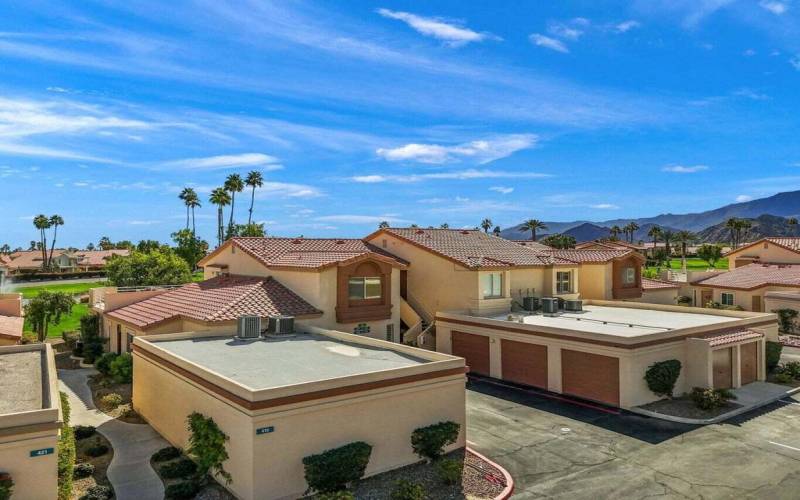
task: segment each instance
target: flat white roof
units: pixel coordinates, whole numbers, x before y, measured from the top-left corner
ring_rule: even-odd
[[[594,305],[583,305],[583,312],[562,312],[554,316],[546,316],[542,314],[525,315],[518,313],[512,313],[515,319],[521,316],[524,324],[542,326],[628,338],[632,338],[675,330],[721,324],[738,321],[742,318],[715,315],[708,313],[688,313],[658,310]],[[508,314],[491,317],[491,319],[508,321]],[[520,323],[516,320],[512,323]]]
[[[205,369],[228,378],[249,389],[255,391],[343,377],[347,377],[380,371],[422,365],[430,361],[387,348],[352,343],[321,335],[303,333],[284,339],[242,340],[231,336],[219,337],[200,337],[170,340],[153,340],[154,345]]]
[[[42,409],[44,401],[43,394],[43,351],[37,350],[32,351],[10,352],[4,352],[0,354],[0,415],[24,412]]]

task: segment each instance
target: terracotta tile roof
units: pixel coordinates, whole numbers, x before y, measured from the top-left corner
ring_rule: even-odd
[[[583,263],[603,263],[633,253],[631,250],[558,250],[539,244],[522,244],[518,241],[514,241],[487,234],[479,230],[437,229],[397,228],[387,228],[382,231],[410,242],[471,269],[563,265],[573,265]],[[379,231],[368,237],[371,238],[381,232]]]
[[[538,242],[527,240],[514,240],[516,243],[526,247],[546,251],[551,250],[553,248]]]
[[[658,279],[646,278],[642,277],[642,288],[645,290],[672,289],[680,288],[681,284],[676,282],[667,281]]]
[[[699,338],[707,341],[711,347],[713,347],[730,344],[752,339],[764,337],[764,334],[753,330],[745,329],[738,329],[714,333]]]
[[[596,240],[594,241],[590,241],[577,244],[575,248],[578,249],[595,249],[624,250],[644,250],[643,246],[621,241],[604,241]]]
[[[127,249],[111,249],[113,250],[79,251],[74,253],[78,258],[78,265],[83,266],[104,266],[111,257],[115,255],[124,256],[130,255],[130,251]]]
[[[724,255],[734,254],[755,246],[763,244],[765,242],[769,242],[780,246],[794,252],[800,253],[800,237],[766,237],[730,250],[726,253]]]
[[[372,255],[391,260],[398,264],[405,266],[408,262],[387,252],[376,246],[359,239],[323,239],[301,238],[272,238],[243,237],[231,239],[231,241],[268,267],[294,267],[315,269],[325,267],[364,256]]]
[[[9,263],[13,260],[12,259],[10,255],[3,254],[0,254],[0,267],[7,267]]]
[[[768,286],[789,286],[796,287],[800,286],[800,265],[776,264],[763,264],[755,263],[744,266],[703,279],[693,282],[694,285],[748,290]]]
[[[55,249],[53,252],[54,259],[64,254],[75,256],[77,266],[103,267],[111,256],[116,255],[129,255],[130,251],[126,249],[98,250],[94,251],[78,251],[71,253],[64,249]],[[42,256],[41,251],[24,251],[11,254],[11,261],[8,265],[9,269],[33,269],[41,267],[42,263]]]
[[[314,307],[273,278],[234,276],[218,276],[199,283],[192,283],[107,313],[111,317],[141,328],[146,328],[170,319],[185,318],[207,322],[217,322],[234,320],[243,315],[257,315],[263,317],[282,315],[301,316],[323,314]]]
[[[10,316],[0,315],[0,337],[7,338],[14,340],[21,338],[23,330],[24,318],[15,316]]]

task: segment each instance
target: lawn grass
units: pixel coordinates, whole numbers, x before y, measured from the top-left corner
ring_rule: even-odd
[[[35,297],[42,291],[59,292],[63,292],[75,295],[85,293],[91,288],[106,286],[108,282],[102,281],[97,282],[77,283],[51,284],[38,286],[19,288],[14,291],[22,293],[24,299],[29,299]]]
[[[697,258],[687,258],[687,271],[707,271],[710,267],[707,261]],[[670,262],[670,269],[674,271],[682,271],[682,262],[680,258],[673,258]],[[715,263],[714,269],[721,270],[728,270],[728,259],[721,259]],[[659,269],[651,266],[647,268],[647,272],[655,272]]]
[[[48,332],[48,338],[60,338],[65,331],[80,331],[80,318],[88,313],[88,304],[77,303],[73,305],[71,314],[62,316],[59,323],[49,325]],[[24,332],[32,332],[31,327],[27,320],[24,324]],[[35,337],[35,334],[31,334]]]

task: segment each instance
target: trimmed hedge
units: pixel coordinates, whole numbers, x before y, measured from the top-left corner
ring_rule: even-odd
[[[102,456],[106,454],[110,451],[109,447],[101,442],[101,441],[98,437],[95,442],[91,446],[87,448],[85,452],[87,456],[94,457],[98,457]]]
[[[326,451],[320,454],[304,457],[302,461],[305,468],[305,479],[312,490],[322,493],[331,493],[347,489],[348,484],[359,480],[363,477],[371,455],[372,446],[364,442],[359,441]]]
[[[105,353],[96,360],[94,364],[96,369],[104,376],[110,376],[111,372],[111,364],[118,356],[116,353],[110,352]]]
[[[395,483],[395,487],[390,496],[391,500],[425,500],[427,497],[423,486],[418,483],[406,480],[400,480]]]
[[[57,468],[58,474],[58,500],[68,500],[72,497],[73,478],[73,474],[76,457],[76,446],[72,427],[69,425],[70,417],[70,405],[66,393],[60,392],[63,422],[58,444]]]
[[[448,485],[453,485],[461,481],[463,473],[464,464],[462,461],[453,459],[441,459],[436,464],[436,471],[439,478],[443,482]]]
[[[671,399],[672,398],[675,385],[679,377],[681,369],[681,364],[679,360],[671,359],[654,363],[647,369],[644,377],[650,390],[658,396],[665,396]]]
[[[112,498],[114,493],[112,488],[108,486],[102,485],[96,485],[89,488],[86,493],[82,496],[80,500],[108,500]]]
[[[729,400],[737,398],[729,389],[717,389],[694,387],[690,393],[690,397],[697,407],[703,410],[711,410],[723,407],[726,405]]]
[[[132,383],[132,378],[133,366],[132,355],[129,353],[123,353],[111,361],[110,366],[110,374],[114,381],[121,384],[124,383]]]
[[[415,429],[411,436],[411,442],[413,450],[416,454],[422,458],[426,458],[432,461],[440,457],[444,452],[445,447],[456,442],[458,437],[460,429],[460,424],[450,421],[438,423],[430,426]]]
[[[191,460],[187,458],[184,458],[174,462],[166,464],[160,467],[159,472],[162,477],[168,479],[187,479],[197,472],[197,465]]]
[[[96,434],[96,428],[93,426],[87,426],[79,425],[73,427],[74,435],[77,440],[82,440],[90,437]]]
[[[73,479],[80,479],[89,477],[93,475],[95,471],[95,466],[90,463],[79,463],[74,466],[73,472]]]
[[[171,460],[180,457],[182,453],[181,449],[173,446],[169,446],[161,449],[156,452],[152,455],[152,460],[156,462],[161,462]]]
[[[779,364],[783,346],[780,342],[766,341],[765,353],[766,363],[767,370],[770,372],[774,371]]]
[[[200,490],[200,484],[196,481],[190,480],[170,485],[165,489],[165,497],[168,499],[181,500],[194,498]]]

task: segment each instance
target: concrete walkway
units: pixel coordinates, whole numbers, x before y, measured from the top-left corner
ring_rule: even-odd
[[[78,369],[76,370],[58,370],[61,389],[68,394],[71,407],[71,425],[92,425],[109,440],[114,450],[114,455],[107,472],[108,477],[114,488],[117,500],[144,500],[164,498],[164,489],[161,481],[150,465],[149,460],[154,452],[170,444],[159,436],[149,425],[125,423],[112,418],[95,408],[87,377],[97,372],[93,369]]]

